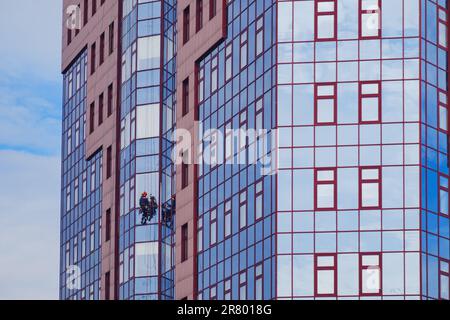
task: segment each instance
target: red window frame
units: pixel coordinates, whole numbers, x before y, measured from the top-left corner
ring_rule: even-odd
[[[320,297],[333,297],[337,295],[337,254],[316,254],[314,258],[315,259],[314,264],[314,275],[315,273],[314,282],[314,286],[315,296]],[[333,271],[333,285],[334,289],[332,293],[319,293],[319,275],[321,271]],[[333,266],[320,266],[319,263],[320,258],[333,258]]]
[[[199,253],[205,250],[206,249],[204,246],[204,231],[203,233],[204,227],[204,216],[200,216],[197,221],[197,246],[196,251]]]
[[[212,94],[216,92],[218,89],[218,56],[216,55],[212,57],[211,62],[211,92]]]
[[[260,15],[256,20],[256,27],[255,46],[255,57],[257,58],[263,54],[264,50],[264,15]],[[259,49],[258,45],[258,41],[259,37],[261,41],[261,46]]]
[[[232,283],[231,278],[229,278],[224,280],[224,300],[231,300],[232,296],[231,291],[232,293]],[[227,286],[228,284],[228,288]]]
[[[249,140],[247,134],[248,117],[248,113],[245,109],[239,113],[239,125],[240,123],[239,130],[240,128],[239,135],[239,152],[243,151],[247,148]]]
[[[256,300],[262,300],[264,296],[264,290],[263,271],[263,264],[259,264],[255,266],[255,286],[254,284],[255,295],[254,295]],[[260,296],[257,290],[257,285],[259,281],[261,285],[261,289]]]
[[[233,60],[232,62],[233,54],[233,50],[232,43],[231,43],[225,47],[225,70],[224,74],[225,80],[226,81],[230,80],[233,76]]]
[[[224,124],[225,135],[224,148],[225,163],[232,163],[232,160],[234,156],[235,151],[234,142],[234,131],[232,128],[232,124],[231,120]]]
[[[437,43],[438,47],[443,48],[441,49],[447,50],[448,46],[448,14],[446,9],[438,5],[437,8]],[[445,39],[445,44],[441,44],[440,37],[443,32]],[[443,29],[442,31],[441,29],[441,25]]]
[[[190,7],[188,6],[184,9],[183,14],[183,44],[185,44],[189,41],[190,35]]]
[[[224,215],[224,239],[230,238],[232,234],[232,204],[231,200],[227,200],[226,202],[225,200]],[[227,218],[229,221],[229,232],[227,232],[227,226],[226,228],[227,222]]]
[[[448,97],[445,91],[439,90],[438,91],[438,129],[446,134],[449,130],[448,125],[449,127]],[[445,126],[441,121],[441,111],[445,111],[445,117],[444,115],[445,121]]]
[[[247,298],[247,271],[244,271],[239,274],[239,300],[246,300]],[[242,291],[244,288],[245,292],[243,295],[241,291]]]
[[[445,213],[446,212],[442,212],[442,205],[441,203],[442,193],[446,193],[447,201],[447,211],[449,211],[450,204],[449,201],[449,186],[450,180],[448,176],[441,174],[439,176],[439,190],[438,207],[439,215],[440,215],[444,217],[449,217],[449,212]],[[441,182],[445,179],[447,180],[446,184]]]
[[[439,262],[439,278],[438,282],[439,292],[439,299],[442,300],[447,300],[449,299],[448,295],[447,297],[442,296],[442,282],[445,277],[448,284],[447,283],[447,288],[450,286],[449,281],[450,281],[450,277],[449,270],[450,261],[445,259],[440,259]],[[444,270],[445,268],[442,266],[446,264],[446,268],[448,270]]]
[[[218,232],[217,213],[217,209],[212,209],[210,212],[210,230],[211,228],[210,237],[210,245],[212,246],[218,243]],[[212,235],[212,230],[214,230],[215,234],[215,238],[213,242]]]
[[[359,203],[360,209],[380,209],[382,205],[382,172],[381,167],[377,166],[374,166],[370,167],[361,167],[359,171]],[[374,206],[365,206],[363,203],[363,185],[366,184],[378,184],[378,205]],[[378,172],[378,178],[374,179],[365,179],[363,176],[365,170],[377,170]]]
[[[365,7],[363,5],[366,0],[359,0],[359,35],[360,39],[376,39],[381,37],[381,0],[377,0],[377,5],[378,9],[377,10],[373,10]],[[363,23],[364,21],[363,16],[366,15],[374,15],[374,14],[378,15],[378,31],[376,35],[363,35]]]
[[[240,35],[240,52],[239,56],[240,62],[240,68],[241,70],[248,66],[248,61],[248,36],[248,30],[246,29],[242,31],[242,32]],[[243,63],[243,59],[242,59],[244,52],[245,54],[245,64]]]
[[[203,0],[196,0],[196,32],[198,32],[202,29],[203,25]]]
[[[315,40],[318,41],[332,41],[337,39],[337,4],[336,0],[316,0],[315,3]],[[328,16],[332,16],[333,18],[333,36],[331,37],[319,37],[319,21],[321,17],[325,17]],[[321,4],[325,3],[329,2],[327,3],[333,3],[334,9],[331,11],[319,11],[320,9]]]
[[[248,225],[248,193],[247,188],[239,193],[239,230],[241,230],[245,229]],[[245,208],[244,216],[245,220],[245,224],[243,226],[242,221],[243,218],[242,213],[242,209]],[[243,197],[245,197],[244,201],[243,198]]]
[[[264,215],[264,183],[263,178],[255,183],[255,201],[254,205],[255,211],[255,222],[256,222],[263,219]],[[259,217],[257,214],[257,205],[258,201],[261,201],[261,214]]]
[[[198,68],[197,78],[198,80],[198,84],[197,99],[198,103],[200,103],[204,100],[205,96],[205,70],[204,66],[202,66]]]
[[[337,169],[335,168],[322,168],[320,169],[315,169],[315,178],[314,176],[315,182],[315,190],[314,197],[315,211],[323,211],[336,210],[337,206]],[[321,186],[322,185],[329,185],[333,186],[333,206],[329,207],[319,207],[318,198],[319,190],[319,186]],[[322,172],[332,172],[333,174],[333,179],[328,180],[324,180],[320,179],[319,174]]]
[[[374,253],[361,253],[359,256],[359,281],[360,295],[363,296],[378,296],[382,294],[382,254],[378,252]],[[364,292],[363,274],[368,270],[369,270],[374,267],[378,267],[379,276],[379,280],[378,289],[376,292]],[[376,266],[364,263],[364,258],[367,257],[375,257],[375,255],[378,259],[378,265]]]
[[[381,91],[382,90],[381,81],[364,81],[359,83],[359,119],[360,123],[365,124],[377,124],[381,123],[382,104]],[[378,99],[377,108],[377,115],[378,115],[376,120],[364,120],[363,115],[363,111],[364,103],[365,99],[374,99],[374,98]],[[368,92],[364,90],[369,87],[373,86],[377,86],[377,92],[373,91],[374,92]]]
[[[314,111],[315,125],[335,125],[337,121],[337,83],[322,83],[315,85],[315,102]],[[333,101],[333,119],[330,121],[319,121],[319,110],[321,101]],[[331,94],[325,93],[321,93],[321,88],[327,88],[332,87],[333,93]]]

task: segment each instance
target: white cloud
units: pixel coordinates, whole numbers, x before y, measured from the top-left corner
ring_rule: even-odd
[[[14,1],[0,1],[0,43],[3,43],[0,47],[0,71],[6,74],[10,78],[32,77],[55,81],[59,81],[57,76],[60,72],[61,23],[62,19],[62,0],[16,0]]]
[[[59,214],[60,192],[60,159],[56,157],[45,157],[10,151],[0,151],[0,258],[0,299],[58,299],[59,273]]]
[[[0,146],[30,150],[38,150],[43,153],[52,154],[59,153],[60,147],[61,118],[60,111],[60,107],[51,102],[40,92],[35,92],[40,89],[29,89],[17,87],[0,86]]]

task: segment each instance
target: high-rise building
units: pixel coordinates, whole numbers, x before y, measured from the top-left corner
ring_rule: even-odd
[[[449,299],[449,263],[450,259],[448,133],[448,1],[438,0],[111,0],[64,0],[63,69],[64,74],[61,231],[61,299]],[[144,190],[155,197],[159,208],[150,222],[142,226],[138,201]]]

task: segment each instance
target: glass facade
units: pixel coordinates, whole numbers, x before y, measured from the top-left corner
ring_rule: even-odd
[[[198,62],[197,88],[199,120],[201,124],[201,136],[206,136],[209,129],[217,129],[225,138],[224,148],[220,150],[213,146],[214,142],[205,142],[204,149],[217,150],[199,167],[198,180],[197,262],[198,268],[198,299],[272,299],[276,297],[275,284],[275,252],[276,202],[275,195],[276,181],[275,176],[263,175],[262,161],[247,161],[258,157],[261,141],[244,135],[229,135],[227,130],[259,128],[270,131],[275,127],[276,77],[276,48],[274,44],[276,37],[276,1],[249,0],[245,1],[228,1],[228,34],[227,39]],[[267,149],[271,151],[271,146],[266,142]]]
[[[173,167],[170,156],[172,147],[169,139],[173,131],[175,103],[175,39],[176,3],[172,1],[148,1],[125,0],[123,3],[122,59],[121,120],[120,185],[119,277],[119,298],[141,300],[174,299],[174,231],[161,222],[160,214],[156,215],[148,225],[141,225],[138,210],[139,197],[144,190],[156,198],[160,207],[171,199],[173,192]]]
[[[227,0],[227,37],[200,57],[195,66],[195,99],[204,156],[196,171],[196,227],[196,283],[198,299],[253,300],[269,299],[302,300],[319,299],[376,300],[449,299],[449,262],[450,258],[448,136],[448,8],[445,0]],[[176,72],[177,0],[122,0],[120,135],[120,175],[119,270],[118,285],[119,299],[150,300],[175,299],[175,222],[167,226],[159,213],[145,226],[141,225],[138,204],[141,193],[145,191],[156,197],[159,207],[170,204],[176,188],[172,138],[176,127]],[[96,299],[100,298],[101,190],[102,151],[85,161],[86,91],[87,55],[84,51],[64,74],[64,96],[61,241],[61,299]],[[181,10],[184,19],[178,26],[187,43],[195,38],[184,29],[192,25],[200,32],[209,22],[203,17]],[[189,80],[184,81],[182,98],[189,102]],[[79,275],[80,290],[71,290],[74,273]],[[252,136],[250,130],[265,130],[265,136]],[[274,172],[266,167],[268,158]]]
[[[101,254],[101,214],[102,192],[102,166],[103,156],[101,151],[92,156],[89,160],[85,160],[86,124],[86,91],[87,69],[87,55],[84,51],[64,74],[63,113],[62,166],[61,215],[61,248],[60,277],[60,299],[93,300],[100,300]]]
[[[422,293],[424,298],[433,299],[449,299],[449,283],[448,268],[450,256],[449,241],[448,184],[449,175],[448,160],[448,115],[447,111],[448,79],[447,9],[447,1],[425,1],[420,1],[421,20],[420,24],[422,30],[420,39],[421,79],[420,85],[421,99],[420,121],[421,183],[421,235]]]
[[[438,16],[446,20],[446,1],[391,0],[387,1],[350,0],[320,1],[278,1],[278,104],[279,152],[277,234],[277,297],[283,299],[400,299],[439,298],[439,261],[448,267],[447,133],[447,51],[446,39],[440,39],[436,28]],[[438,123],[438,103],[444,104],[440,111],[442,128]],[[447,285],[441,286],[441,293],[448,296],[448,276]],[[443,204],[443,212],[439,215],[439,198]]]

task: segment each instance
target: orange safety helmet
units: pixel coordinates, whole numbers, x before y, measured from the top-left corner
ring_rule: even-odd
[[[148,193],[147,195],[147,192],[143,192],[142,195],[142,197],[147,197]]]

